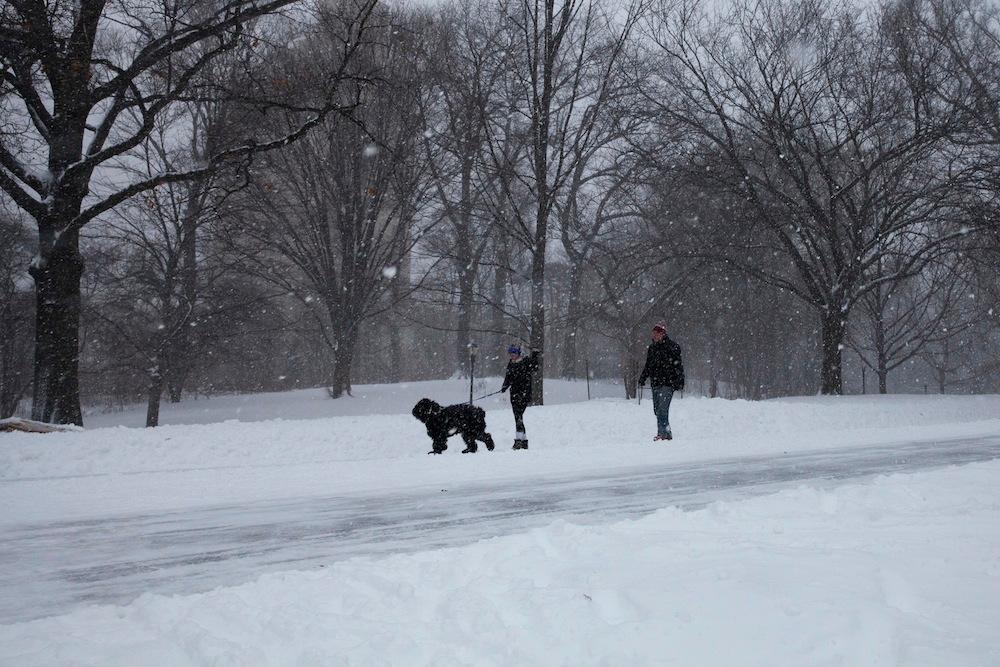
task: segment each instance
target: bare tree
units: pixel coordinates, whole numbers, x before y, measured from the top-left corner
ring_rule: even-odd
[[[650,97],[671,127],[679,123],[691,132],[691,167],[706,181],[743,198],[746,207],[738,223],[747,231],[723,253],[727,261],[759,279],[797,295],[818,313],[822,346],[822,392],[842,392],[841,359],[848,314],[862,296],[879,285],[915,273],[965,230],[949,225],[954,209],[952,167],[956,158],[948,154],[947,136],[951,116],[901,114],[899,110],[911,108],[914,88],[925,84],[906,80],[893,65],[893,49],[876,16],[818,2],[772,1],[740,4],[722,16],[713,17],[692,6],[663,6],[650,27],[662,59],[661,89]],[[875,275],[870,268],[889,254],[903,252],[894,275]],[[747,243],[786,261],[764,266],[748,261]]]
[[[956,304],[968,289],[956,267],[940,262],[927,265],[920,274],[891,283],[880,283],[864,295],[859,303],[861,314],[859,325],[847,337],[848,344],[858,355],[866,367],[872,369],[877,376],[879,394],[888,393],[888,374],[892,371],[922,354],[926,346],[952,336],[957,332],[947,332],[944,323],[953,318]],[[896,270],[890,269],[885,273],[896,274]]]
[[[494,220],[484,199],[484,190],[496,176],[488,171],[487,125],[507,110],[498,103],[499,86],[506,71],[509,59],[505,16],[490,2],[477,2],[468,5],[446,4],[437,10],[433,26],[426,30],[428,90],[422,101],[425,129],[423,142],[437,207],[446,224],[438,227],[437,232],[442,238],[438,246],[452,268],[444,287],[454,286],[457,300],[455,363],[460,373],[466,374],[474,315],[476,284],[481,265],[490,242]]]
[[[227,215],[234,224],[231,242],[244,250],[248,262],[265,279],[299,298],[309,308],[333,357],[333,373],[328,383],[333,398],[350,392],[353,362],[363,323],[412,290],[393,289],[394,281],[408,279],[398,273],[401,264],[426,229],[413,233],[417,215],[425,199],[425,164],[418,146],[421,134],[417,100],[421,93],[412,32],[399,25],[400,18],[381,14],[380,44],[365,56],[367,67],[380,79],[376,85],[358,84],[343,92],[354,100],[354,119],[333,117],[309,136],[285,150],[268,155],[259,169],[241,207]]]
[[[628,399],[635,396],[638,374],[641,369],[648,332],[654,323],[663,320],[666,314],[675,310],[681,297],[697,276],[699,267],[705,261],[688,259],[683,252],[673,246],[675,239],[667,236],[669,229],[653,216],[637,215],[621,220],[599,238],[587,264],[588,274],[592,274],[592,284],[587,285],[585,293],[593,319],[594,333],[613,342],[619,353],[618,366]]]
[[[606,231],[618,222],[637,215],[635,185],[643,176],[645,156],[633,148],[634,136],[643,134],[649,130],[639,97],[618,62],[611,61],[609,69],[590,74],[602,78],[598,89],[605,102],[588,106],[584,120],[569,128],[572,170],[564,188],[555,194],[555,208],[559,236],[568,264],[568,292],[565,305],[564,332],[561,348],[563,377],[575,378],[577,373],[579,325],[587,310],[581,296],[587,263]]]
[[[557,195],[571,178],[580,152],[575,150],[579,141],[588,136],[615,89],[615,78],[610,75],[622,57],[638,18],[640,4],[632,3],[623,10],[607,11],[595,0],[511,0],[504,5],[516,37],[511,72],[519,100],[511,112],[523,118],[530,138],[525,169],[519,164],[505,163],[509,158],[492,149],[501,133],[498,128],[491,128],[491,149],[497,166],[513,171],[531,194],[532,216],[521,215],[516,191],[512,188],[507,193],[512,205],[511,235],[525,245],[531,257],[531,289],[530,346],[540,354],[539,371],[534,378],[533,401],[543,403],[546,312],[545,275],[550,218],[556,206]]]
[[[106,168],[141,145],[172,106],[197,96],[197,76],[216,59],[248,40],[260,47],[251,65],[255,68],[284,46],[268,46],[253,26],[256,19],[277,14],[294,0],[238,0],[221,4],[192,1],[147,3],[128,0],[110,5],[104,0],[9,0],[0,7],[0,67],[5,126],[0,132],[0,188],[37,223],[39,252],[31,267],[37,294],[33,418],[62,423],[82,423],[78,381],[81,259],[79,249],[79,234],[88,223],[132,197],[164,184],[198,178],[223,164],[287,145],[342,107],[334,98],[341,82],[348,75],[351,58],[366,41],[367,22],[376,0],[349,1],[342,13],[347,26],[340,54],[325,78],[326,97],[310,105],[293,106],[301,121],[280,135],[264,136],[260,133],[214,155],[192,169],[161,173],[125,184],[107,177]],[[250,79],[246,80],[240,95],[255,94]],[[273,103],[257,100],[264,109]]]
[[[908,74],[912,76],[919,68],[936,73],[934,87],[926,92],[928,98],[937,99],[961,114],[962,120],[955,128],[955,138],[962,143],[994,148],[1000,147],[1000,11],[994,4],[977,0],[909,0],[890,11],[890,17],[898,31],[897,38],[904,49],[915,55],[910,62],[904,63]]]
[[[146,427],[158,426],[161,396],[168,383],[172,384],[172,395],[177,396],[200,350],[203,354],[210,323],[225,312],[232,319],[234,309],[247,309],[250,304],[237,298],[240,293],[223,281],[235,270],[233,259],[221,245],[206,242],[205,227],[218,216],[218,207],[224,203],[227,195],[225,184],[217,182],[222,174],[208,174],[190,181],[166,184],[118,206],[104,222],[95,223],[94,238],[104,245],[122,248],[103,271],[104,288],[96,308],[106,327],[114,330],[113,337],[121,342],[120,350],[123,361],[131,357],[148,378]],[[168,150],[168,136],[178,130],[174,124],[162,126],[144,142],[144,169],[139,178],[187,167],[224,140],[225,106],[201,103],[177,119],[193,126],[191,149]],[[259,303],[259,295],[254,294],[250,301]]]

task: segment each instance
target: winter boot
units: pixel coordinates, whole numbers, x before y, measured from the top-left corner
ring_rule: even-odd
[[[525,439],[519,439],[514,442],[513,449],[517,450],[524,449],[528,449],[528,441]]]

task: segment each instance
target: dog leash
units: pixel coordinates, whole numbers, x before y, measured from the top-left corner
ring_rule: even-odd
[[[497,391],[480,396],[474,399],[473,400],[472,402],[478,401],[485,398],[501,393],[502,393],[502,390],[497,390]]]

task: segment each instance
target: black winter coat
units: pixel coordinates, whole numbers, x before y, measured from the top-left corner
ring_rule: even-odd
[[[685,377],[680,346],[665,335],[662,340],[649,345],[645,365],[639,377],[639,384],[644,384],[648,378],[651,386],[668,386],[678,391],[683,390],[685,383]]]
[[[530,403],[532,396],[532,377],[538,366],[538,353],[533,351],[531,355],[518,361],[509,361],[507,367],[501,391],[510,390],[511,402],[523,402]]]

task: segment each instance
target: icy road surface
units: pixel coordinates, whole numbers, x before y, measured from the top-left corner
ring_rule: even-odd
[[[764,493],[806,481],[839,480],[974,462],[1000,458],[1000,436],[916,442],[765,457],[731,458],[706,462],[626,468],[576,476],[526,480],[499,480],[452,487],[235,504],[87,520],[12,526],[0,543],[0,623],[8,623],[68,612],[81,606],[104,603],[125,604],[144,593],[191,593],[252,580],[264,572],[312,568],[355,556],[419,551],[466,544],[480,539],[519,532],[563,517],[578,522],[602,522],[643,515],[670,505],[693,509],[713,501]]]

